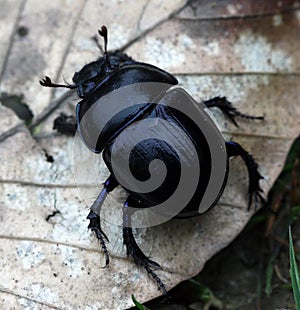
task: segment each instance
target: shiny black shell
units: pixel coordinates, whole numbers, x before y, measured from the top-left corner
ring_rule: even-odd
[[[93,83],[87,77],[84,81],[86,86],[81,88],[83,79],[80,73],[75,73],[73,80],[78,86],[82,100],[78,103],[76,110],[78,129],[82,139],[88,148],[95,153],[103,152],[103,158],[112,175],[115,176],[111,160],[113,146],[118,138],[118,152],[122,153],[131,138],[131,134],[121,135],[126,130],[134,128],[135,124],[142,120],[161,119],[182,129],[183,133],[192,140],[197,153],[190,155],[198,157],[201,170],[201,177],[198,181],[197,189],[188,204],[176,217],[187,217],[199,215],[199,205],[206,193],[211,178],[218,176],[219,170],[215,167],[213,155],[209,140],[199,126],[183,113],[172,107],[172,102],[178,101],[179,106],[183,102],[193,105],[193,100],[184,90],[171,88],[179,82],[174,76],[154,66],[145,63],[135,62],[124,56],[121,64],[112,70],[102,70],[102,74],[93,70],[93,66],[99,67],[99,61],[89,64],[89,68],[82,68],[89,73],[83,76],[92,77]],[[141,208],[151,207],[163,202],[176,190],[180,176],[180,161],[187,165],[193,164],[193,160],[189,154],[179,160],[176,150],[161,139],[148,139],[134,146],[129,158],[130,171],[135,178],[141,181],[147,180],[150,176],[147,166],[155,159],[159,159],[164,162],[167,168],[167,174],[163,184],[150,193],[140,193],[129,189],[118,179],[119,183],[139,202]],[[131,90],[127,98],[121,98],[129,101],[139,99],[133,104],[119,112],[113,113],[113,117],[102,127],[100,125],[103,118],[103,113],[107,106],[114,106],[115,97],[117,106],[120,102],[120,98],[115,95],[120,88],[133,85],[147,85],[147,83],[158,83],[160,87],[148,92],[148,87],[142,89],[138,88]],[[225,173],[220,173],[218,184],[211,197],[207,198],[208,205],[203,209],[203,213],[215,205],[223,191],[228,176],[228,159],[224,142],[221,134],[206,113],[202,111],[204,120],[211,122],[211,132],[216,135],[211,139],[219,139],[223,149],[223,163]],[[85,116],[96,107],[88,121],[85,121]],[[99,102],[108,95],[110,99],[100,104]],[[163,104],[165,100],[169,101],[168,105]],[[98,139],[94,141],[95,132]],[[174,140],[178,139],[174,133]]]
[[[162,93],[156,95],[162,95],[163,91],[178,83],[177,79],[170,74],[154,66],[147,64],[135,62],[136,63],[127,63],[116,70],[107,74],[99,84],[94,87],[90,93],[83,98],[83,100],[78,103],[76,109],[76,114],[78,126],[81,136],[90,150],[96,153],[102,152],[106,144],[111,140],[125,127],[138,117],[143,115],[145,112],[151,99],[154,99],[151,93],[147,98],[147,93],[144,92],[145,98],[145,102],[137,105],[133,105],[128,109],[114,116],[114,117],[101,132],[99,140],[96,146],[89,145],[89,136],[92,131],[88,126],[88,123],[82,126],[81,121],[85,114],[98,99],[113,91],[117,88],[124,87],[132,84],[152,82],[158,82],[166,86],[161,89]],[[102,121],[100,114],[98,122]],[[138,94],[132,94],[132,96],[136,96]]]

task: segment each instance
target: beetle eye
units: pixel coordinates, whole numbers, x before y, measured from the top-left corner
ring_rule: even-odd
[[[119,59],[113,56],[112,55],[109,59],[109,64],[111,68],[119,67],[118,66],[120,62]]]

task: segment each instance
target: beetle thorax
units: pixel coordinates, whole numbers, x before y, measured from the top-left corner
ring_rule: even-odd
[[[86,97],[95,87],[109,75],[120,68],[124,64],[133,62],[132,59],[125,54],[117,51],[115,52],[110,52],[101,57],[96,61],[90,63],[86,65],[79,71],[75,73],[73,77],[73,81],[77,87],[77,92],[79,97],[82,98]]]

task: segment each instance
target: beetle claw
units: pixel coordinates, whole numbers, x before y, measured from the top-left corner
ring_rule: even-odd
[[[123,238],[127,251],[127,255],[132,257],[136,265],[144,267],[149,275],[155,280],[159,288],[166,297],[167,291],[164,284],[155,272],[154,270],[162,269],[160,265],[154,261],[148,258],[143,252],[138,245],[133,235],[132,228],[130,227],[131,221],[131,215],[129,209],[128,210],[129,204],[136,207],[140,204],[136,200],[129,196],[124,204],[123,213]]]
[[[265,179],[258,170],[258,165],[252,156],[252,155],[247,152],[242,146],[235,142],[231,141],[230,142],[226,142],[226,146],[229,158],[231,156],[240,156],[246,165],[248,171],[249,181],[249,187],[248,191],[249,195],[248,206],[248,210],[250,210],[252,203],[253,195],[255,202],[255,211],[258,207],[259,200],[262,205],[266,203],[265,199],[262,195],[263,191],[259,184],[260,180]]]
[[[107,193],[111,192],[118,184],[114,178],[114,177],[110,176],[104,183],[104,187],[93,204],[87,218],[90,222],[87,228],[92,230],[95,234],[101,245],[103,251],[105,255],[105,264],[104,268],[108,266],[109,264],[109,256],[108,251],[106,246],[106,242],[110,242],[108,238],[101,228],[100,216],[99,216],[101,209],[103,203],[107,195]]]
[[[248,211],[250,211],[252,203],[252,198],[254,195],[254,200],[255,212],[258,208],[260,203],[261,204],[263,205],[266,204],[266,201],[262,194],[260,194],[264,191],[260,187],[254,192],[252,192],[249,196],[248,207]]]
[[[167,295],[167,291],[164,284],[155,272],[154,270],[161,269],[162,269],[160,265],[154,261],[149,259],[142,251],[137,244],[133,235],[132,230],[132,229],[128,227],[124,227],[123,229],[123,233],[124,243],[126,245],[127,251],[127,255],[131,256],[133,259],[136,265],[144,267],[149,275],[155,280],[159,288],[165,296]]]
[[[235,117],[240,117],[245,119],[258,120],[264,120],[264,116],[254,116],[242,113],[235,107],[234,107],[230,101],[228,101],[226,97],[219,97],[219,96],[213,98],[203,102],[209,108],[216,107],[220,109],[225,116],[227,116],[236,127],[239,127],[237,121],[236,123]]]
[[[98,214],[96,214],[92,209],[87,217],[90,221],[88,228],[89,229],[94,232],[101,245],[102,251],[104,252],[105,256],[105,267],[109,265],[109,256],[105,241],[108,242],[110,242],[109,241],[106,235],[102,230],[100,224],[100,218]]]

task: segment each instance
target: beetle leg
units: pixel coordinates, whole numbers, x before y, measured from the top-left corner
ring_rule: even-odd
[[[111,176],[104,182],[104,187],[91,207],[90,213],[89,213],[87,217],[90,221],[90,222],[87,228],[94,232],[101,245],[103,251],[105,255],[106,261],[105,267],[109,264],[109,257],[105,241],[109,242],[108,238],[102,230],[101,228],[100,215],[101,208],[104,201],[108,193],[114,189],[118,184],[115,179],[115,178]]]
[[[253,116],[241,113],[225,98],[227,97],[219,97],[219,96],[202,102],[209,108],[216,107],[220,109],[224,115],[228,117],[234,124],[234,125],[238,127],[238,125],[235,119],[235,117],[241,117],[246,119],[257,120],[262,120],[265,118],[262,116]]]
[[[136,265],[144,267],[149,275],[155,280],[159,288],[165,296],[168,293],[163,283],[154,271],[156,269],[161,269],[159,264],[149,259],[143,252],[138,245],[133,235],[131,224],[131,216],[132,214],[129,208],[130,203],[130,207],[138,207],[139,203],[133,198],[129,196],[124,204],[123,213],[123,239],[126,246],[128,256],[132,256]]]
[[[242,146],[235,142],[230,141],[226,143],[226,147],[229,157],[234,156],[241,156],[241,157],[246,165],[248,171],[249,179],[249,186],[248,191],[249,195],[248,206],[249,211],[252,203],[252,199],[254,196],[255,204],[255,209],[257,209],[258,203],[259,201],[264,204],[266,201],[262,195],[263,191],[259,185],[259,181],[265,178],[258,172],[258,165],[252,156],[252,155],[247,152]]]

